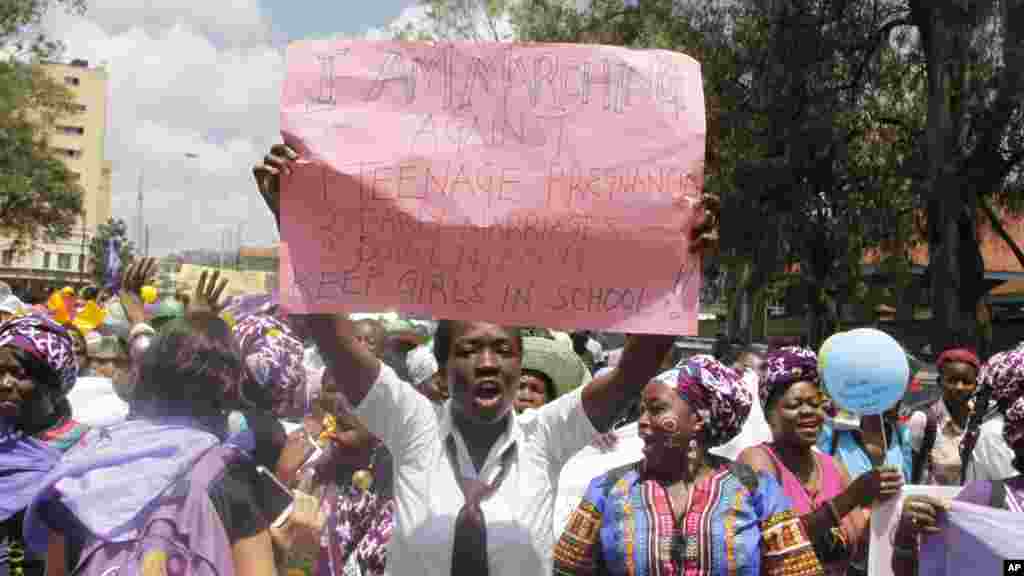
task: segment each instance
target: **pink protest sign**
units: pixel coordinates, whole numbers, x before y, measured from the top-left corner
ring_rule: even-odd
[[[301,157],[292,175],[283,177],[281,286],[286,305],[299,312],[343,312],[395,310],[438,317],[564,328],[589,328],[633,332],[695,334],[701,261],[688,252],[688,239],[701,194],[706,125],[699,63],[683,54],[586,45],[446,44],[346,41],[292,43],[287,54],[287,75],[282,97],[282,134]]]

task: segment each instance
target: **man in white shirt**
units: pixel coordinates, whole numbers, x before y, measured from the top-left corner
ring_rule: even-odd
[[[522,351],[518,331],[486,323],[441,322],[435,341],[435,351],[449,350],[440,371],[450,384],[451,399],[437,407],[356,344],[347,319],[317,317],[312,323],[327,364],[339,373],[357,374],[342,391],[353,412],[391,452],[395,466],[396,525],[389,548],[388,566],[391,574],[451,575],[456,519],[465,501],[456,474],[488,484],[497,483],[496,491],[480,505],[486,521],[486,560],[491,576],[549,573],[554,536],[552,529],[556,492],[560,473],[565,463],[611,423],[622,403],[655,375],[661,359],[673,345],[670,337],[643,337],[627,352],[617,370],[546,405],[519,415],[511,409],[518,387]],[[448,437],[453,439],[457,461],[453,467],[447,447]]]

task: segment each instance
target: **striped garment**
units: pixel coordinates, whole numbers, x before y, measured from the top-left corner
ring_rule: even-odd
[[[745,483],[737,474],[736,465],[716,458],[713,473],[691,490],[688,509],[681,524],[676,522],[666,489],[658,483],[645,477],[642,462],[614,470],[594,479],[554,550],[554,575],[675,576],[714,576],[735,575],[800,576],[821,575],[823,571],[809,540],[778,483],[768,476],[745,469],[751,480]],[[747,487],[757,482],[754,491]]]
[[[89,428],[73,419],[67,418],[57,425],[38,434],[36,438],[52,446],[61,452],[65,452],[78,443],[84,434]]]

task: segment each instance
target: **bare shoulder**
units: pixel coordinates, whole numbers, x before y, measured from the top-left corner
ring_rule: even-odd
[[[775,465],[763,444],[746,448],[741,452],[737,458],[738,462],[749,466],[757,472],[765,473],[775,477]]]

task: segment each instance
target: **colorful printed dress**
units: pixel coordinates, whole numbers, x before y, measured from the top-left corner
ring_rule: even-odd
[[[811,451],[816,459],[819,476],[818,490],[810,494],[799,479],[788,469],[769,444],[763,444],[759,447],[770,456],[779,475],[779,479],[784,493],[792,502],[794,512],[801,516],[810,514],[845,491],[846,487],[836,461],[831,456],[815,451]],[[832,547],[828,552],[818,551],[819,558],[825,562],[825,572],[827,576],[841,576],[845,574],[852,558],[862,559],[864,548],[864,536],[867,529],[867,520],[862,510],[858,509],[845,516],[840,524],[837,536],[841,545]]]
[[[393,527],[394,509],[394,499],[382,497],[368,490],[364,491],[352,486],[342,487],[330,487],[322,505],[327,507],[328,518],[321,541],[321,551],[314,576],[384,576],[386,567],[387,544],[390,540]]]
[[[646,477],[642,462],[608,472],[594,479],[554,550],[554,575],[665,576],[723,576],[728,575],[807,576],[823,574],[822,567],[801,524],[777,481],[766,474],[757,474],[747,466],[713,458],[715,472],[691,489],[686,513],[681,525],[675,521],[666,488]]]

